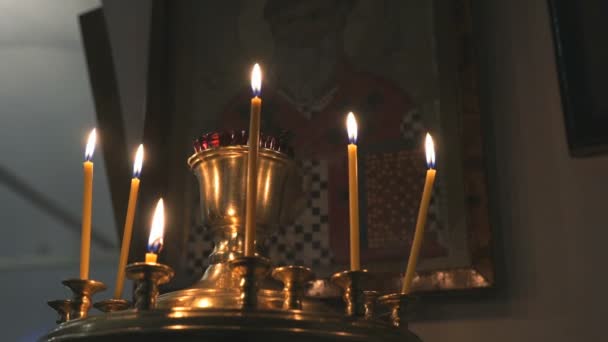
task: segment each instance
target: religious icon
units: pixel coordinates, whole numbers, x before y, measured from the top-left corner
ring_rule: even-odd
[[[359,176],[361,267],[398,275],[403,272],[411,244],[425,171],[424,134],[429,130],[436,139],[438,176],[419,262],[421,278],[414,281],[413,289],[448,289],[492,286],[493,280],[482,143],[474,61],[467,40],[470,34],[470,4],[465,0],[436,1],[398,0],[370,1],[334,0],[251,0],[208,3],[202,2],[171,2],[159,11],[172,20],[152,19],[152,27],[168,34],[168,40],[151,40],[150,71],[161,76],[147,78],[174,82],[158,82],[156,95],[148,94],[148,102],[159,101],[174,115],[158,116],[147,128],[150,139],[167,127],[171,127],[168,140],[175,150],[159,149],[172,169],[159,176],[157,188],[174,189],[167,202],[176,204],[186,215],[173,217],[173,244],[181,244],[175,253],[167,250],[166,258],[188,266],[177,275],[190,274],[193,280],[201,275],[213,243],[200,217],[196,182],[183,165],[171,166],[193,151],[184,150],[194,138],[211,131],[248,129],[250,95],[248,76],[252,63],[259,62],[265,72],[262,93],[263,102],[261,128],[263,135],[290,136],[303,184],[299,198],[291,203],[293,216],[264,242],[270,257],[279,263],[309,265],[322,277],[349,265],[347,168],[345,114],[355,111],[359,125]],[[151,112],[161,107],[149,105]]]

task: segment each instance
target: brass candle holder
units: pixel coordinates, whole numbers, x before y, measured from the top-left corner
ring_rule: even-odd
[[[346,306],[345,309],[345,314],[350,317],[359,318],[365,317],[365,303],[366,301],[364,291],[365,281],[370,278],[367,270],[362,270],[352,271],[344,271],[334,274],[331,278],[332,282],[343,290],[343,298]]]
[[[253,309],[257,308],[259,285],[259,281],[268,275],[270,271],[270,261],[265,258],[257,256],[251,257],[240,257],[230,261],[229,265],[236,276],[240,278],[240,289],[241,309]]]
[[[68,299],[62,300],[56,300],[48,301],[47,304],[57,312],[59,316],[56,323],[59,324],[66,322],[70,320],[73,307],[72,301]]]
[[[285,298],[283,308],[289,310],[301,310],[306,284],[314,279],[314,274],[309,267],[298,266],[286,266],[275,268],[272,273],[272,277],[280,281],[284,284],[283,290]]]
[[[131,303],[127,300],[121,298],[117,299],[113,297],[112,299],[108,299],[94,303],[93,306],[98,310],[105,313],[120,311],[128,309],[131,307]]]
[[[375,318],[376,310],[376,306],[377,300],[381,293],[377,291],[373,291],[369,290],[371,291],[364,291],[365,300],[364,309],[365,307],[365,312],[364,317],[369,320]]]
[[[92,303],[91,298],[93,295],[106,289],[106,285],[99,281],[87,279],[68,279],[61,282],[73,292],[72,305],[72,310],[69,319],[73,319],[86,318]]]
[[[392,325],[399,328],[407,328],[408,314],[411,312],[412,304],[417,301],[417,299],[408,294],[400,293],[395,293],[391,294],[385,295],[378,298],[378,303],[386,306],[390,309],[390,313],[389,320]]]
[[[150,310],[155,308],[159,292],[159,286],[170,281],[174,275],[174,272],[172,268],[164,264],[156,263],[136,262],[126,266],[126,273],[128,278],[134,280],[136,287],[134,294],[134,308],[140,310]]]

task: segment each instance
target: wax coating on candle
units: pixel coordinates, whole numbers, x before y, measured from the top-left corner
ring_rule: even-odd
[[[410,293],[412,283],[415,273],[417,263],[424,235],[426,221],[432,193],[432,191],[436,175],[436,169],[428,169],[426,175],[423,193],[417,219],[414,237],[407,266],[406,274],[405,274],[402,286],[402,293],[406,294]]]
[[[348,144],[348,160],[349,194],[349,208],[350,236],[350,267],[352,271],[360,270],[360,240],[359,217],[359,206],[358,183],[358,169],[357,144]]]
[[[91,231],[92,209],[93,178],[93,162],[86,160],[83,165],[84,177],[82,217],[81,245],[80,264],[80,279],[89,279],[90,251]]]
[[[256,96],[251,101],[251,114],[249,132],[249,145],[247,176],[246,213],[245,238],[244,255],[250,257],[255,255],[256,212],[257,206],[257,188],[259,141],[260,121],[262,100]]]
[[[123,291],[125,276],[125,269],[128,259],[132,234],[133,225],[135,214],[140,182],[139,178],[132,178],[131,183],[129,199],[123,232],[123,237],[121,246],[121,250],[117,272],[116,284],[115,286],[114,299],[120,299]]]
[[[146,253],[145,256],[145,262],[148,263],[157,263],[158,255],[154,253]]]

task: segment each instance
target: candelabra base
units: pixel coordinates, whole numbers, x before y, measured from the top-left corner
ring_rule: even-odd
[[[252,310],[230,309],[197,309],[183,307],[165,310],[134,311],[130,310],[90,317],[85,320],[74,320],[61,325],[39,340],[44,342],[67,341],[162,341],[185,342],[203,341],[207,342],[236,341],[266,342],[271,341],[308,342],[415,342],[420,341],[415,334],[403,329],[395,329],[386,322],[348,319],[341,314],[287,310]]]
[[[109,299],[94,303],[93,306],[97,309],[102,312],[107,313],[125,310],[131,308],[131,303],[124,299],[120,299],[112,298],[114,299]]]

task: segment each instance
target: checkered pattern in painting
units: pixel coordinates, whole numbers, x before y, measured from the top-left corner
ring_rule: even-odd
[[[426,129],[421,116],[421,110],[417,107],[404,114],[401,120],[400,125],[400,132],[401,136],[409,145],[416,146],[421,142],[424,136]]]
[[[212,237],[208,230],[201,225],[195,225],[191,230],[188,239],[186,257],[188,275],[198,275],[202,274],[208,265],[208,258],[213,248],[213,244]]]
[[[294,223],[280,228],[277,232],[270,237],[267,246],[268,255],[274,263],[279,265],[294,264],[312,267],[326,266],[331,264],[332,258],[329,239],[328,198],[328,166],[326,161],[312,160],[305,160],[297,162],[302,176],[306,200],[306,204]]]
[[[200,208],[200,197],[198,191],[193,191],[192,196],[193,205],[192,206],[193,209],[190,214],[191,228],[188,237],[186,249],[186,270],[190,276],[202,274],[208,265],[208,257],[213,249],[213,245],[212,236],[207,228],[203,226]],[[193,184],[191,184],[193,189],[198,189],[199,185],[193,178]]]

